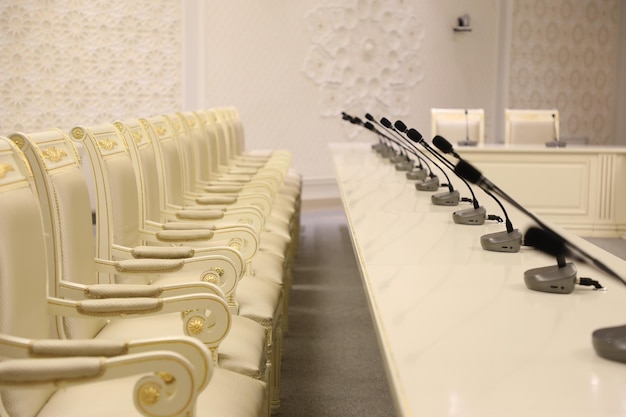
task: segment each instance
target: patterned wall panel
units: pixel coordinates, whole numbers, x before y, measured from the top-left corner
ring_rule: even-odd
[[[0,135],[18,130],[33,131],[54,127],[65,129],[77,123],[92,123],[110,121],[119,118],[144,116],[159,112],[178,110],[181,106],[181,3],[168,0],[3,0],[0,4]]]
[[[411,7],[400,1],[359,0],[354,2],[335,1],[315,7],[306,14],[305,21],[311,42],[304,66],[304,72],[319,88],[320,115],[324,117],[338,117],[343,110],[353,114],[362,115],[367,111],[379,114],[407,115],[409,111],[409,98],[412,90],[424,77],[419,52],[424,35],[424,28],[413,12]]]
[[[611,141],[613,133],[618,32],[619,0],[514,0],[511,52],[509,108],[558,108],[560,116],[561,137],[587,137],[590,143],[605,144]]]

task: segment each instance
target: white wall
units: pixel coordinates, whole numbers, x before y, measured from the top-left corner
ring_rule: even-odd
[[[246,128],[249,148],[282,146],[293,151],[295,167],[304,175],[307,186],[330,184],[335,175],[326,149],[329,142],[373,139],[370,133],[345,123],[339,116],[342,110],[361,116],[368,112],[394,120],[400,118],[429,137],[431,107],[482,107],[491,115],[496,104],[500,0],[329,1],[307,0],[284,2],[221,0],[206,4],[202,2],[185,2],[185,18],[193,20],[185,34],[185,42],[194,44],[185,55],[185,102],[188,107],[234,105],[239,109]],[[468,33],[453,32],[457,17],[467,12],[471,15],[473,31]],[[487,141],[494,136],[492,121],[487,119]]]

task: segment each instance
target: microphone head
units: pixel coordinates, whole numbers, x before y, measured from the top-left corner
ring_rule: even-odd
[[[524,241],[525,245],[534,247],[539,250],[547,254],[555,257],[564,256],[566,255],[568,251],[564,239],[554,233],[538,227],[530,227],[524,236]]]
[[[366,119],[370,121],[374,121],[374,120],[373,116],[369,113],[366,113],[365,116]]]
[[[380,122],[383,126],[387,128],[391,128],[392,126],[391,122],[386,118],[384,116],[380,121]]]
[[[363,123],[361,119],[357,117],[354,117],[353,120],[354,120],[353,123],[360,125],[364,124]]]
[[[374,127],[372,123],[368,121],[369,122],[364,123],[364,125],[363,126],[368,129],[373,131],[374,129]]]
[[[423,137],[416,129],[413,128],[406,130],[406,132],[405,132],[408,138],[414,142],[418,143],[423,140]]]
[[[400,120],[397,120],[394,124],[394,126],[397,130],[401,132],[405,132],[407,129],[407,125],[406,127],[405,123]]]
[[[460,160],[456,165],[454,169],[455,173],[464,179],[472,183],[476,183],[482,178],[482,173],[472,165],[464,160]]]
[[[451,143],[441,136],[440,135],[436,135],[432,140],[433,145],[439,149],[439,150],[445,154],[449,154],[453,152],[453,147]]]

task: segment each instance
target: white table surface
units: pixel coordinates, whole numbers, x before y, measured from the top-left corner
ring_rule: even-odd
[[[527,289],[523,280],[524,271],[531,268],[556,264],[555,259],[529,248],[510,254],[484,251],[480,245],[480,235],[505,230],[504,225],[489,221],[480,227],[455,224],[451,217],[454,210],[471,207],[467,202],[455,207],[433,206],[430,201],[431,192],[421,192],[388,162],[370,149],[370,144],[356,143],[330,144],[338,182],[373,319],[399,416],[442,416],[510,417],[521,416],[626,416],[626,364],[609,361],[596,355],[591,344],[591,332],[596,329],[626,323],[626,287],[585,264],[576,263],[580,276],[591,276],[607,287],[607,291],[596,291],[581,286],[568,295],[542,293]],[[626,273],[626,263],[577,237],[560,231],[617,270]],[[476,188],[477,198],[489,213],[502,215],[494,201]],[[532,223],[522,213],[508,209],[514,226],[524,231]],[[470,196],[462,184],[454,180],[455,186],[463,196]]]

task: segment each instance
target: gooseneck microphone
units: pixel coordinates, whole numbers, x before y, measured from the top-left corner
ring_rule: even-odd
[[[398,140],[410,146],[416,156],[420,154],[420,157],[428,167],[429,171],[428,175],[420,181],[418,180],[415,184],[415,188],[419,191],[437,191],[442,186],[447,186],[447,184],[440,184],[439,178],[434,172],[431,166],[426,160],[434,164],[432,160],[426,156],[423,152],[409,142],[405,140],[393,126],[391,122],[387,118],[383,117],[380,121],[381,125],[398,137]]]
[[[561,239],[567,247],[571,255],[592,265],[603,272],[618,280],[626,286],[626,280],[601,261],[591,255],[586,251],[573,243],[565,239],[535,215],[524,207],[498,187],[492,182],[482,175],[482,173],[468,162],[464,160],[460,160],[455,167],[455,172],[485,190],[491,191],[525,214],[530,218],[541,228],[550,232]]]
[[[411,145],[434,165],[439,169],[446,179],[447,182],[441,186],[447,186],[448,191],[443,193],[433,194],[431,197],[431,202],[436,205],[441,205],[454,206],[458,205],[461,199],[460,197],[460,193],[455,189],[446,172],[439,164],[430,157],[415,146]],[[389,128],[399,133],[401,132],[406,134],[406,125],[400,121],[396,121],[395,126]],[[419,143],[413,139],[409,137],[414,143]],[[391,124],[387,119],[385,123]],[[415,131],[420,137],[419,132]],[[412,143],[407,141],[408,144]]]
[[[556,115],[555,113],[552,113],[553,125],[553,140],[545,143],[547,144],[544,144],[548,147],[564,147],[566,146],[566,142],[562,142],[559,140],[558,133]]]
[[[464,110],[465,117],[466,137],[467,138],[463,141],[459,141],[458,144],[460,146],[476,146],[478,142],[470,140],[469,135],[469,118],[468,109]]]
[[[422,158],[414,152],[409,148],[408,148],[401,142],[397,142],[398,146],[402,146],[408,153],[410,153],[417,158],[418,167],[414,167],[415,161],[413,160],[407,155],[404,161],[401,161],[395,168],[402,171],[408,171],[406,175],[408,179],[418,179],[422,180],[427,176],[428,172],[424,167],[422,163]],[[366,113],[365,118],[370,122],[377,125],[382,128],[384,128],[370,113]],[[377,133],[386,137],[384,134],[377,129],[374,128]],[[388,140],[392,140],[390,137]]]
[[[509,252],[514,253],[519,251],[522,245],[522,234],[518,229],[514,229],[507,211],[499,199],[489,191],[483,189],[483,192],[493,199],[501,209],[505,218],[506,231],[491,233],[481,236],[481,245],[485,250],[501,252]],[[433,138],[432,142],[439,150],[445,154],[450,154],[460,160],[461,156],[455,151],[451,143],[441,136],[438,135]],[[467,181],[462,177],[460,177],[467,185]],[[448,161],[448,162],[454,169],[454,165]]]

